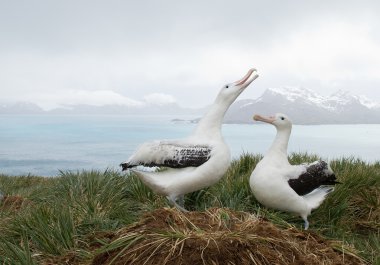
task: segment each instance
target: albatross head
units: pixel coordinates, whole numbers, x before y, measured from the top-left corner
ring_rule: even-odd
[[[218,95],[216,101],[219,102],[228,104],[232,104],[239,95],[243,92],[245,88],[249,86],[251,82],[255,80],[258,77],[257,70],[253,68],[248,71],[248,72],[243,78],[235,82],[224,85]]]
[[[292,123],[288,116],[284,114],[280,113],[275,114],[275,115],[267,117],[259,115],[254,115],[253,119],[257,121],[260,121],[268,123],[274,125],[278,130],[285,129],[291,129],[292,125]]]

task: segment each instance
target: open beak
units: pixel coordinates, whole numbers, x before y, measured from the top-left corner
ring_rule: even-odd
[[[235,82],[236,87],[237,86],[241,86],[242,89],[246,88],[247,86],[259,76],[256,69],[253,68],[248,71],[248,72],[242,79]]]
[[[256,121],[260,121],[271,124],[275,121],[275,117],[274,116],[266,117],[259,115],[254,115],[253,118]]]

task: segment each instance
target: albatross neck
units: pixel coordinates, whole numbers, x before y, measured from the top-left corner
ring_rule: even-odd
[[[269,150],[268,149],[268,154],[279,155],[283,155],[286,157],[287,157],[287,153],[288,143],[291,132],[291,128],[277,128],[277,133],[275,139],[272,144]]]
[[[196,128],[194,133],[198,135],[202,135],[208,137],[222,137],[221,130],[222,122],[225,114],[229,106],[229,104],[223,104],[224,102],[216,101],[210,108],[208,111],[199,122],[197,127]]]

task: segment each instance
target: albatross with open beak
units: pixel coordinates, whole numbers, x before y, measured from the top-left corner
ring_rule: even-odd
[[[193,133],[187,138],[176,140],[159,140],[142,144],[130,158],[125,162],[121,164],[123,170],[131,169],[141,180],[155,192],[162,195],[165,195],[172,204],[181,210],[186,211],[183,207],[183,199],[185,194],[199,190],[210,186],[218,182],[227,170],[230,164],[230,151],[222,136],[221,129],[223,118],[229,107],[251,82],[258,77],[255,69],[250,69],[246,75],[240,80],[235,82],[224,85],[217,96],[215,101],[208,111],[199,122]],[[157,172],[148,172],[139,170],[136,167],[140,165],[150,167],[154,166],[161,167],[167,167],[168,169]]]

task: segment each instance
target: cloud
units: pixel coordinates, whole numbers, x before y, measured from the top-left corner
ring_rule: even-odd
[[[3,100],[39,102],[45,106],[61,105],[64,99],[68,102],[80,102],[127,104],[154,102],[161,104],[177,100],[180,105],[191,107],[208,105],[213,101],[220,87],[243,76],[250,67],[257,67],[260,77],[239,98],[253,98],[259,96],[267,87],[296,86],[308,87],[324,94],[336,89],[348,89],[355,93],[379,99],[380,76],[380,18],[376,12],[380,4],[375,1],[365,4],[359,2],[336,0],[327,5],[317,1],[302,2],[293,0],[273,3],[274,2],[241,0],[235,1],[193,1],[184,3],[172,0],[164,1],[125,1],[111,0],[106,4],[100,1],[60,1],[38,0],[31,2],[6,1],[0,9],[0,90]],[[158,96],[146,96],[158,93],[174,97]]]
[[[296,33],[290,35],[287,41],[275,46],[271,52],[273,55],[272,63],[277,58],[277,63],[293,74],[301,78],[317,78],[323,80],[349,79],[359,75],[366,78],[373,78],[379,76],[373,71],[380,68],[380,57],[378,44],[373,40],[369,34],[370,30],[366,24],[363,25],[338,21],[327,21],[314,26],[312,31],[308,28],[300,27]]]

